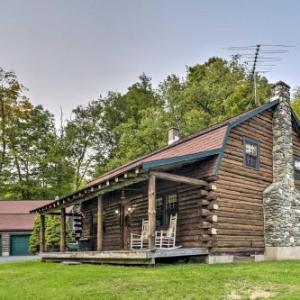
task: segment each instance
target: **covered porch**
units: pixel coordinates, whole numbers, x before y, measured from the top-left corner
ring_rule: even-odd
[[[32,212],[39,214],[41,222],[40,239],[40,255],[43,261],[73,261],[95,263],[128,264],[152,264],[163,259],[177,258],[204,257],[208,255],[213,246],[214,238],[217,232],[216,226],[217,220],[216,186],[214,182],[217,178],[213,176],[202,177],[200,169],[202,162],[192,164],[170,170],[146,170],[138,167],[133,170],[111,177],[106,180],[89,186],[73,194],[53,202]],[[82,236],[87,238],[90,242],[88,248],[83,251],[70,251],[66,238],[66,217],[73,217],[77,215],[65,212],[67,208],[76,205],[80,205],[83,225]],[[60,215],[60,252],[46,252],[45,239],[45,215]],[[171,248],[158,247],[156,241],[157,231],[168,229],[168,218],[175,213],[178,217],[176,236],[176,244]],[[143,220],[147,220],[148,224],[145,246],[140,249],[132,249],[130,241],[132,234],[141,234]]]

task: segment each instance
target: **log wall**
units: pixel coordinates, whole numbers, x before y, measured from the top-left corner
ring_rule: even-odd
[[[219,172],[219,178],[216,184],[217,188],[218,201],[219,207],[218,211],[217,234],[214,240],[212,251],[219,253],[260,253],[264,251],[263,202],[263,190],[272,183],[273,174],[272,171],[272,149],[273,145],[272,128],[272,119],[273,111],[269,110],[253,118],[249,121],[238,126],[232,130],[228,138],[227,145]],[[243,137],[248,137],[260,141],[260,166],[258,170],[246,168],[243,163]]]

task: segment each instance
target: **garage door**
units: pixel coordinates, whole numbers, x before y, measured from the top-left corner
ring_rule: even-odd
[[[29,248],[29,235],[11,235],[10,238],[10,255],[14,256],[29,255],[28,246]]]

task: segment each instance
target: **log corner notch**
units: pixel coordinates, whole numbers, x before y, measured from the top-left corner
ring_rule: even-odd
[[[202,235],[201,240],[204,246],[208,248],[213,248],[213,243],[217,234],[216,223],[217,225],[218,219],[217,211],[219,208],[217,201],[217,192],[216,194],[217,187],[214,182],[218,179],[216,178],[207,178],[208,184],[206,188],[207,193],[203,194],[203,198],[201,200],[201,209],[200,207],[201,222],[200,227],[204,230]]]

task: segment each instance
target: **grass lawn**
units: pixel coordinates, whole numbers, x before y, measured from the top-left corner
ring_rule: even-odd
[[[162,265],[153,268],[89,265],[79,265],[73,266],[51,263],[29,262],[0,264],[0,299],[17,299],[21,300],[30,299],[236,299],[300,299],[300,261],[284,262],[241,263],[218,265],[192,264]]]

